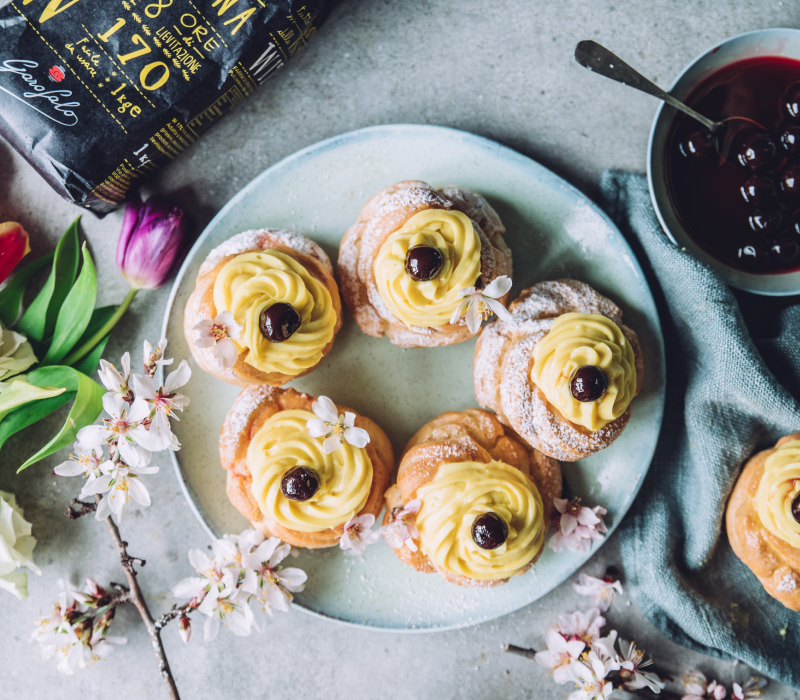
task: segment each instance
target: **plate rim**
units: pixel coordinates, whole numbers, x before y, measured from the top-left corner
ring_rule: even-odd
[[[602,208],[572,184],[539,162],[497,141],[466,131],[445,126],[409,123],[375,125],[338,134],[309,145],[283,158],[260,172],[234,194],[209,222],[187,252],[174,279],[165,308],[160,337],[166,338],[179,289],[198,250],[220,222],[260,180],[313,154],[324,152],[338,145],[375,135],[408,130],[422,132],[432,132],[469,141],[483,148],[502,153],[503,157],[539,171],[582,203],[587,205],[617,234],[651,299],[655,312],[653,330],[659,352],[657,392],[661,395],[658,403],[657,434],[661,433],[666,399],[666,374],[664,341],[661,320],[652,290],[636,255],[619,228]],[[467,628],[495,620],[527,607],[562,584],[588,561],[611,537],[634,503],[650,469],[658,442],[657,438],[647,459],[647,465],[630,497],[626,508],[612,522],[603,541],[584,555],[579,565],[571,572],[557,581],[542,595],[512,610],[477,621],[467,620],[453,624],[435,625],[427,627],[387,627],[356,622],[308,608],[294,600],[291,606],[313,617],[351,627],[379,632],[402,634],[435,633]],[[195,500],[190,486],[185,479],[175,452],[170,451],[169,456],[181,490],[191,510],[212,541],[217,539]],[[159,367],[160,376],[163,380],[163,368]]]

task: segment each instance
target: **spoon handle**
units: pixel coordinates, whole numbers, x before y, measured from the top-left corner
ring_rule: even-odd
[[[599,74],[630,87],[634,88],[658,98],[695,119],[712,131],[716,129],[718,123],[702,115],[679,101],[667,92],[646,78],[610,51],[601,45],[591,40],[585,40],[578,43],[575,52],[575,59],[581,65]]]

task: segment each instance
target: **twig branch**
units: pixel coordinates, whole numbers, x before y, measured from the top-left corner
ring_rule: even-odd
[[[127,543],[122,540],[117,526],[110,515],[104,521],[115,543],[128,584],[131,598],[133,603],[137,608],[150,636],[153,649],[158,659],[159,672],[167,685],[171,700],[180,700],[178,690],[171,672],[164,648],[160,636],[160,630],[164,623],[158,627],[149,610],[137,579],[137,573],[134,567],[135,561],[144,566],[145,561],[129,555],[127,551]],[[119,590],[120,584],[113,586]],[[97,495],[98,501],[101,496]]]
[[[89,513],[96,511],[97,507],[97,501],[93,502],[86,502],[82,501],[77,498],[73,498],[68,506],[66,514],[70,520],[75,520]],[[80,506],[76,510],[75,506]]]
[[[155,628],[159,631],[170,621],[196,608],[197,607],[190,602],[186,603],[181,606],[173,605],[171,610],[163,614],[157,619],[155,621]]]
[[[526,658],[533,659],[535,658],[536,650],[532,649],[524,648],[511,644],[507,644],[504,648],[505,652],[525,657]]]

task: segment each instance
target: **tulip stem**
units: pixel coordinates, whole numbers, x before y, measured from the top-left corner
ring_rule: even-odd
[[[75,349],[65,358],[61,364],[68,366],[72,366],[87,355],[115,326],[130,306],[139,289],[131,287],[123,301],[112,316],[108,320],[93,336],[79,347]]]

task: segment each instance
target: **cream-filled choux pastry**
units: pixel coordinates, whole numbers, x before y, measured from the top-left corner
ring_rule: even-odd
[[[297,391],[269,386],[252,386],[242,391],[224,421],[219,442],[220,460],[227,473],[227,496],[241,514],[266,536],[275,536],[294,546],[309,548],[331,547],[339,543],[346,523],[356,516],[370,514],[377,518],[383,506],[383,495],[389,485],[394,463],[392,447],[384,431],[372,421],[324,397],[315,398]],[[327,415],[331,425],[322,425],[320,415]]]
[[[760,581],[767,593],[791,610],[800,611],[800,432],[781,438],[773,448],[760,452],[747,461],[734,487],[726,509],[726,529],[732,549],[742,562],[748,566]]]
[[[227,382],[243,386],[258,384],[280,385],[314,370],[333,346],[334,338],[342,323],[341,303],[330,260],[317,244],[303,235],[277,229],[260,229],[240,233],[211,251],[199,269],[196,286],[186,305],[184,331],[193,355],[202,369]]]
[[[510,319],[497,318],[483,328],[476,344],[473,373],[477,402],[485,408],[490,408],[530,446],[558,460],[573,461],[586,457],[608,446],[621,434],[631,415],[631,402],[641,389],[643,377],[643,359],[636,334],[622,323],[622,312],[615,304],[582,282],[565,279],[539,283],[526,290],[509,307]]]
[[[491,306],[476,299],[470,292],[488,290],[493,281],[503,278],[491,288],[496,295],[491,302],[502,310],[508,301],[512,263],[511,253],[503,239],[504,227],[497,213],[481,195],[463,187],[449,186],[438,189],[420,181],[405,181],[385,188],[367,202],[354,225],[346,233],[340,245],[337,274],[345,303],[363,331],[375,337],[388,336],[393,344],[405,348],[443,346],[461,342],[475,336],[480,321],[468,325],[469,314],[478,311],[481,320],[491,315]]]
[[[527,447],[488,411],[473,409],[462,412],[447,412],[425,425],[408,443],[398,469],[397,483],[387,490],[383,532],[398,557],[422,573],[438,572],[449,582],[472,587],[493,587],[529,570],[543,551],[545,535],[555,513],[554,499],[561,496],[561,470],[557,461]]]

